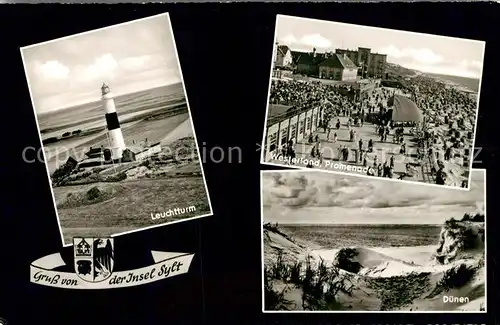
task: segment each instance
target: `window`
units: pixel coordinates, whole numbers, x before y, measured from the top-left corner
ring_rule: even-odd
[[[300,122],[299,132],[300,134],[304,134],[305,130],[305,122],[306,121],[302,120]]]
[[[277,143],[277,133],[273,133],[268,136],[268,142],[270,145],[270,151],[274,151],[276,149]]]
[[[288,134],[288,127],[287,127],[281,130],[281,143],[282,145],[287,143],[288,139],[287,140]]]
[[[295,138],[296,136],[297,126],[296,122],[295,124],[292,124],[290,128],[290,133],[289,137],[291,138]]]
[[[311,128],[312,122],[311,117],[307,117],[307,130],[311,130]]]

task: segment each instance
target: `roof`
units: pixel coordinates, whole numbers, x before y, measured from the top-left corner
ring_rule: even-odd
[[[95,158],[100,157],[103,153],[103,149],[100,147],[96,147],[98,148],[91,148],[84,154],[89,158]]]
[[[343,69],[356,69],[358,68],[348,57],[341,54],[335,53],[319,65],[321,66],[325,66]]]
[[[408,98],[402,95],[396,94],[393,97],[393,103],[392,120],[400,122],[400,121],[404,121],[423,122],[423,116],[420,110],[414,102]]]
[[[101,153],[102,152],[102,148],[100,147],[94,148],[96,147],[92,148],[92,146],[87,152],[87,154],[97,153]]]
[[[301,53],[299,57],[297,59],[295,63],[296,64],[315,65],[316,65],[325,60],[325,54],[323,53],[315,53],[315,55],[312,53]]]
[[[99,157],[94,157],[96,158],[87,158],[81,161],[80,160],[80,165],[82,165],[87,163],[91,163],[102,162],[103,160],[103,159]]]
[[[290,110],[293,106],[278,104],[270,104],[269,107],[268,117],[274,117],[285,113]]]
[[[341,54],[346,53],[355,53],[359,52],[357,50],[345,49],[335,49],[335,53]]]
[[[278,46],[278,50],[284,57],[289,50],[290,50],[288,46],[284,45],[280,45]]]
[[[296,51],[291,51],[292,57],[293,62],[295,63],[300,59],[301,55],[305,54],[309,54],[308,53]]]

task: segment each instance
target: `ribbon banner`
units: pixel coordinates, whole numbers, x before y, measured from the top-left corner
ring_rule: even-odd
[[[107,289],[129,287],[141,285],[154,282],[175,276],[188,273],[194,254],[151,251],[152,256],[155,264],[141,268],[125,271],[113,272],[108,268],[101,267],[99,260],[92,260],[92,256],[88,259],[96,264],[97,269],[83,270],[89,272],[82,272],[81,265],[77,266],[78,259],[75,258],[75,273],[57,271],[53,271],[53,269],[66,265],[62,258],[60,253],[52,254],[41,258],[33,262],[30,267],[30,281],[33,283],[53,287],[69,289]],[[93,274],[100,274],[102,273],[106,274],[100,278]],[[106,272],[102,272],[103,268]]]

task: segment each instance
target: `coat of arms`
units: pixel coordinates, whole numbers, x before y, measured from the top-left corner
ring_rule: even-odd
[[[113,272],[114,262],[114,242],[112,238],[96,238],[92,237],[88,238],[78,237],[73,238],[74,256],[74,265],[76,273],[82,280],[95,283],[103,281],[109,278]]]

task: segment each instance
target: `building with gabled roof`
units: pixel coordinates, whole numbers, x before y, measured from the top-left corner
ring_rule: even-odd
[[[378,53],[371,52],[371,48],[359,47],[357,50],[345,49],[336,49],[335,53],[343,55],[344,54],[349,57],[351,61],[361,68],[361,75],[365,77],[372,77],[381,78],[385,75],[387,60],[387,55]]]
[[[341,81],[352,81],[357,79],[358,66],[351,61],[347,55],[343,54],[339,54],[335,53],[319,64],[319,77],[323,79],[329,79]]]
[[[295,65],[297,73],[312,76],[318,76],[318,67],[321,62],[325,60],[327,54],[323,53],[317,53],[315,47],[312,52],[296,52],[296,60]]]
[[[279,45],[279,43],[275,43],[275,47],[274,68],[292,67],[293,63],[293,59],[292,52],[287,45]]]

